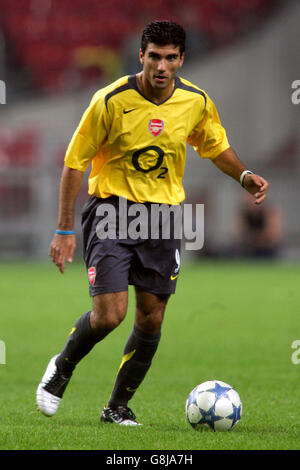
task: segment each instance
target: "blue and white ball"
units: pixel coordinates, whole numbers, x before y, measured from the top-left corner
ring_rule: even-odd
[[[186,416],[193,429],[198,430],[208,427],[215,431],[224,431],[233,429],[241,418],[242,414],[242,403],[239,395],[233,387],[222,381],[216,380],[203,382],[194,388],[189,395],[186,404]]]

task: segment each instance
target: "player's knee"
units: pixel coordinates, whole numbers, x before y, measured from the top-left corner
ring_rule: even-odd
[[[96,331],[108,333],[114,329],[122,322],[126,315],[127,305],[127,293],[120,293],[115,294],[107,294],[95,296],[93,300],[93,310],[91,316],[91,325]]]
[[[104,305],[94,304],[94,305],[91,317],[91,327],[98,332],[103,332],[107,333],[115,329],[122,322],[126,315],[126,310],[123,306],[119,305]]]
[[[138,328],[145,332],[149,334],[155,334],[159,332],[160,331],[163,319],[164,311],[161,310],[149,312],[146,314],[140,310],[137,310],[136,319],[136,324]]]
[[[118,327],[120,323],[124,320],[125,316],[125,312],[121,311],[114,311],[107,315],[105,320],[107,329],[111,331]]]
[[[101,311],[97,310],[93,310],[91,316],[91,325],[94,330],[99,333],[108,333],[118,327],[125,317],[125,313],[122,311],[118,311],[114,310],[109,312],[104,312],[102,309]]]

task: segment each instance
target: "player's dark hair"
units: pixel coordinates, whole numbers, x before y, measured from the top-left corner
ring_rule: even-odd
[[[141,43],[141,49],[143,54],[145,53],[148,43],[153,43],[160,46],[169,45],[179,46],[180,50],[180,57],[185,50],[185,44],[186,34],[184,29],[178,24],[173,22],[160,20],[149,23],[144,29],[142,34]]]

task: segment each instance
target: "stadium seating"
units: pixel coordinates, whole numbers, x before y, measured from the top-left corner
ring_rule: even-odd
[[[185,0],[183,9],[182,2],[175,0],[139,0],[138,9],[135,0],[19,0],[15,2],[0,1],[1,14],[0,25],[18,64],[25,69],[36,89],[56,92],[70,88],[70,77],[74,71],[81,75],[74,62],[74,51],[83,46],[104,46],[119,54],[122,46],[126,40],[140,32],[146,22],[155,19],[171,19],[181,23],[191,32],[205,38],[205,44],[208,50],[223,46],[237,39],[247,30],[253,28],[274,6],[275,0],[225,0],[221,2],[216,0]],[[101,66],[96,72],[101,77]],[[88,79],[88,74],[82,74],[83,79]]]
[[[39,157],[39,148],[41,135],[37,128],[32,126],[33,127],[24,127],[16,131],[0,128],[0,168],[15,167],[30,167],[36,164]]]

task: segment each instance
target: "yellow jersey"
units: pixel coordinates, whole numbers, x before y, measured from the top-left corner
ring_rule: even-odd
[[[123,77],[95,93],[89,106],[84,113],[68,147],[65,158],[65,166],[84,172],[91,163],[91,170],[88,182],[88,194],[105,199],[112,195],[120,196],[135,202],[151,202],[163,204],[179,204],[186,198],[182,182],[186,157],[186,143],[191,144],[200,157],[214,159],[229,147],[225,129],[222,126],[215,106],[207,93],[183,78],[176,77],[173,92],[166,100],[159,104],[155,104],[142,95],[137,86],[136,75]]]

